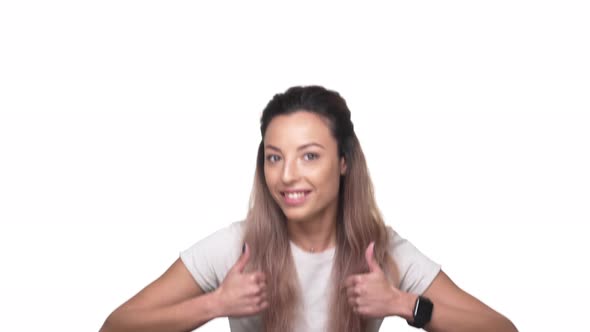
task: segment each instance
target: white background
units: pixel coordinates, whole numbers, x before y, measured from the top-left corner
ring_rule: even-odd
[[[521,331],[578,331],[583,329],[589,291],[587,224],[590,220],[590,29],[588,5],[583,1],[421,1],[359,4],[300,1],[292,3],[224,2],[206,5],[196,1],[15,1],[0,2],[0,331],[97,331],[111,311],[157,277],[177,258],[179,252],[213,231],[245,216],[254,170],[261,110],[273,95],[293,85],[320,84],[340,92],[348,101],[358,136],[366,154],[378,201],[387,223],[440,264],[457,284],[512,320]],[[385,320],[382,331],[413,331],[398,317]],[[226,319],[218,319],[205,326],[202,331],[229,331]]]

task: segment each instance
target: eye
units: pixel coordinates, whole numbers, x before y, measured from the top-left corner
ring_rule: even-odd
[[[267,156],[266,155],[266,160],[271,163],[274,163],[280,160],[280,157],[277,155],[272,154]]]
[[[310,160],[314,160],[318,158],[319,157],[318,154],[309,152],[310,153],[305,153],[304,155],[304,159],[310,161]]]

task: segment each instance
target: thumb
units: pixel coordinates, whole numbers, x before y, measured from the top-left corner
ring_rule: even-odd
[[[243,247],[243,251],[237,262],[234,265],[232,269],[233,270],[237,271],[238,273],[242,273],[245,267],[249,260],[250,256],[250,249],[247,243],[244,243]]]
[[[375,242],[373,240],[368,246],[365,253],[366,260],[369,267],[370,272],[381,271],[381,269],[379,265],[376,261],[374,255],[374,246]]]

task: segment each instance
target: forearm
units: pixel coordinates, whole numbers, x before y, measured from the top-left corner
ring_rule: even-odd
[[[190,331],[196,329],[210,320],[219,316],[216,300],[213,293],[208,293],[176,304],[157,308],[127,308],[123,307],[114,311],[106,320],[100,332],[132,332],[136,331],[147,332],[169,332],[174,331],[179,332]]]
[[[467,310],[447,305],[443,303],[432,301],[434,306],[431,321],[423,328],[430,332],[471,332],[475,331],[482,332],[518,332],[516,328],[510,320],[498,313],[494,312],[482,312],[473,310]],[[412,312],[415,303],[416,295],[410,294],[406,299],[406,308],[403,313],[402,317],[408,320],[413,319]]]
[[[430,332],[470,332],[474,331],[483,332],[517,332],[516,327],[505,317],[499,314],[491,314],[465,310],[440,303],[433,302],[434,308],[431,321],[424,328]]]

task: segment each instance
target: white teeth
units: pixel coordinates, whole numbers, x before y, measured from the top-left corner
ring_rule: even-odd
[[[287,198],[292,199],[298,199],[304,196],[304,192],[297,192],[293,193],[287,193],[285,194]]]

